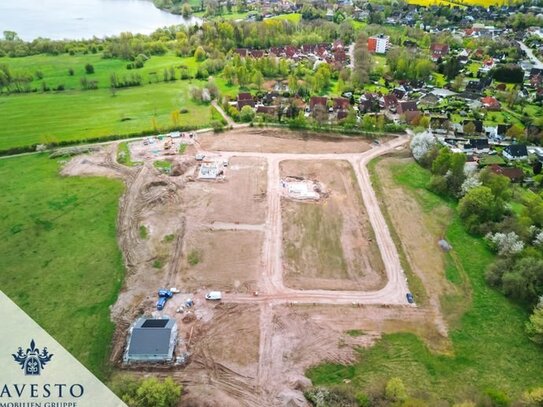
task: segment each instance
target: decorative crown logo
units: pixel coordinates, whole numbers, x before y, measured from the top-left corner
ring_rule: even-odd
[[[26,349],[26,352],[23,352],[22,348],[19,346],[17,353],[12,355],[14,358],[15,362],[19,363],[24,371],[25,375],[29,375],[33,376],[40,375],[46,364],[51,361],[53,354],[49,354],[46,347],[40,352],[39,348],[36,347],[33,338],[30,343],[30,347]]]

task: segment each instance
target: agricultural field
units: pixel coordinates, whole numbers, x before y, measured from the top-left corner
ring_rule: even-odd
[[[407,3],[410,4],[422,6],[446,6],[450,7],[467,6],[478,6],[485,7],[505,5],[509,3],[505,0],[455,0],[451,1],[443,0],[408,0]]]
[[[209,105],[196,103],[190,99],[188,82],[164,83],[118,90],[114,96],[106,89],[39,94],[0,96],[0,107],[3,113],[0,120],[0,150],[10,148],[50,142],[83,140],[96,137],[111,135],[125,135],[137,133],[157,131],[174,127],[172,112],[185,108],[187,112],[179,115],[178,125],[192,128],[205,127],[210,122],[211,114]]]
[[[543,359],[540,349],[526,337],[522,329],[528,315],[520,306],[513,304],[499,293],[488,287],[481,272],[494,258],[481,239],[468,235],[461,224],[453,204],[438,197],[426,189],[431,174],[410,160],[396,161],[387,158],[379,162],[375,171],[388,171],[393,182],[392,188],[399,188],[420,206],[418,210],[426,221],[435,222],[429,218],[436,213],[451,213],[442,218],[447,220],[446,225],[437,225],[432,232],[434,242],[443,235],[455,250],[444,256],[444,261],[446,281],[441,284],[447,289],[440,298],[440,308],[449,325],[450,347],[439,352],[430,351],[432,341],[425,343],[414,334],[400,333],[386,335],[374,347],[359,351],[359,359],[355,364],[347,366],[327,364],[309,370],[308,374],[315,385],[337,385],[348,379],[355,387],[370,392],[391,377],[401,377],[412,395],[432,402],[439,398],[451,401],[459,401],[502,392],[513,400],[527,389],[541,385],[540,369]],[[394,226],[401,239],[405,232]],[[390,193],[381,197],[389,204]]]
[[[58,174],[61,161],[49,159],[45,154],[25,157],[4,159],[0,160],[0,187],[3,192],[0,198],[0,253],[0,285],[5,293],[96,375],[100,378],[105,378],[110,368],[107,362],[114,326],[110,319],[110,307],[115,301],[123,279],[124,269],[116,238],[116,221],[118,200],[123,190],[122,183],[113,179],[63,177]]]
[[[174,127],[197,128],[209,126],[211,119],[209,105],[197,103],[191,99],[189,92],[190,86],[202,86],[206,82],[197,80],[180,80],[163,83],[163,71],[173,67],[179,79],[179,67],[186,67],[192,76],[197,72],[197,62],[192,58],[180,58],[171,54],[151,57],[142,69],[126,70],[127,61],[116,59],[105,59],[98,55],[65,55],[54,56],[39,55],[20,58],[0,58],[0,64],[8,64],[13,71],[22,71],[33,75],[34,81],[30,84],[37,92],[22,94],[0,95],[0,108],[3,113],[0,119],[0,150],[42,143],[65,141],[75,141],[111,135],[125,135],[157,131]],[[110,77],[114,72],[119,78],[125,75],[138,74],[142,76],[142,86],[121,89],[110,91]],[[237,86],[228,86],[223,78],[217,78],[216,83],[221,93],[225,95],[237,94]],[[81,90],[80,80],[85,77],[97,81],[98,90]],[[46,83],[49,88],[55,89],[60,85],[64,86],[64,91],[41,92],[42,83]],[[92,64],[95,72],[89,76],[85,74],[85,64]],[[176,119],[172,115],[173,111],[182,111]],[[68,72],[73,68],[73,76]]]

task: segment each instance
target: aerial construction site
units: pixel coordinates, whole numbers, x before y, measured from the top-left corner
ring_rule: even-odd
[[[367,166],[371,159],[404,149],[408,139],[402,136],[383,139],[379,143],[357,138],[334,138],[275,129],[242,128],[223,133],[177,134],[128,142],[131,166],[118,163],[118,143],[106,144],[90,154],[74,156],[62,169],[65,176],[97,175],[121,178],[127,186],[119,204],[118,241],[128,270],[122,291],[111,313],[117,326],[111,359],[116,368],[144,375],[148,372],[171,377],[184,384],[183,405],[252,406],[307,405],[302,392],[312,383],[303,375],[306,369],[324,361],[345,363],[354,360],[356,347],[371,346],[383,333],[400,329],[427,335],[446,335],[445,327],[432,301],[422,307],[413,299],[397,248],[371,182]],[[143,363],[125,363],[131,335],[146,324],[134,326],[141,316],[151,319],[171,318],[172,355],[168,360]],[[346,335],[348,330],[358,330],[361,335]],[[156,294],[162,288],[167,294]]]

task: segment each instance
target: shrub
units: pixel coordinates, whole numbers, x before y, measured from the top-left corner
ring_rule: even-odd
[[[188,263],[192,266],[194,266],[200,263],[201,261],[201,255],[199,251],[195,249],[194,249],[190,251],[187,257],[187,259]]]
[[[139,230],[139,235],[141,239],[147,239],[148,235],[148,231],[146,226],[144,225],[140,225]]]
[[[251,122],[254,118],[255,114],[254,110],[251,106],[245,105],[241,110],[240,114],[240,118],[242,122]]]
[[[403,382],[400,378],[391,378],[387,383],[385,389],[385,396],[387,400],[394,402],[401,402],[407,400],[408,396],[407,391]]]
[[[212,120],[211,123],[212,128],[214,131],[215,132],[220,132],[224,130],[224,126],[222,122],[218,120]]]
[[[113,391],[128,405],[132,407],[173,407],[177,405],[180,399],[182,391],[182,386],[178,385],[169,377],[163,380],[158,379],[153,377],[144,379],[140,379],[129,375],[123,375],[114,379],[111,386]]]
[[[93,65],[88,63],[88,64],[85,65],[85,72],[88,74],[93,74],[95,71]]]

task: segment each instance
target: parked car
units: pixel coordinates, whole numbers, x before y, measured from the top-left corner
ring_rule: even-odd
[[[210,291],[212,292],[208,292],[205,296],[206,300],[213,300],[218,301],[222,299],[222,293],[219,291]]]
[[[173,293],[171,290],[161,289],[158,291],[158,295],[160,298],[164,298],[168,299],[173,297]]]
[[[407,298],[408,303],[413,304],[414,302],[414,298],[412,294],[411,293],[407,293],[406,296],[406,300]]]
[[[157,310],[161,311],[162,310],[163,310],[166,303],[168,299],[167,297],[160,297],[157,302],[156,305]]]

